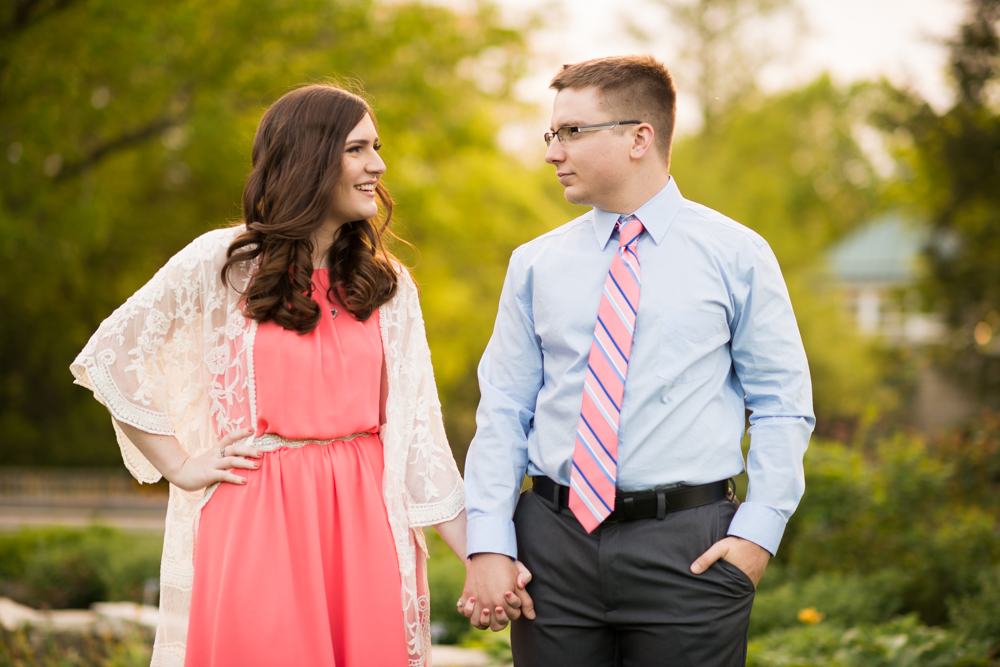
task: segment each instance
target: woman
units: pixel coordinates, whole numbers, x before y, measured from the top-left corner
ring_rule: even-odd
[[[416,288],[408,273],[381,246],[391,218],[391,201],[380,179],[385,170],[372,111],[361,98],[332,86],[312,85],[287,93],[265,113],[254,139],[251,170],[242,198],[244,225],[206,233],[180,252],[100,327],[71,366],[76,379],[110,410],[125,464],[140,482],[171,481],[161,575],[160,616],[152,661],[154,665],[423,665],[430,651],[423,526],[434,524],[448,545],[465,560],[464,489],[445,437]]]

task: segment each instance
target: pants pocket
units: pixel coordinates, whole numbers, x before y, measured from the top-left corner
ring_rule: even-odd
[[[756,589],[752,581],[747,574],[735,565],[723,559],[719,559],[716,563],[721,571],[740,585],[741,588],[745,590],[748,595],[754,593]]]

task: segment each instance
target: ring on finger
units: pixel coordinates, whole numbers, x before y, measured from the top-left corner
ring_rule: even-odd
[[[224,458],[226,456],[225,452],[225,448],[224,446],[219,448],[220,456]]]

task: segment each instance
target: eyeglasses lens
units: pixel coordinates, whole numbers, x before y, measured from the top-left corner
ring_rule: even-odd
[[[547,146],[551,145],[552,140],[557,138],[562,144],[577,134],[574,130],[574,128],[568,127],[563,127],[555,132],[549,132],[544,134],[544,138]]]

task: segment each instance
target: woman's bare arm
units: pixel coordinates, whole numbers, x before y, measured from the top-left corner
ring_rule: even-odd
[[[234,443],[247,437],[253,433],[253,428],[232,432],[219,441],[218,446],[193,457],[188,454],[174,436],[155,435],[116,420],[117,425],[127,435],[129,439],[160,473],[171,483],[184,490],[191,491],[202,489],[216,482],[246,484],[246,479],[231,472],[232,468],[255,469],[259,467],[258,463],[247,458],[260,459],[262,453],[248,446]],[[464,549],[464,526],[463,522],[463,545]]]

